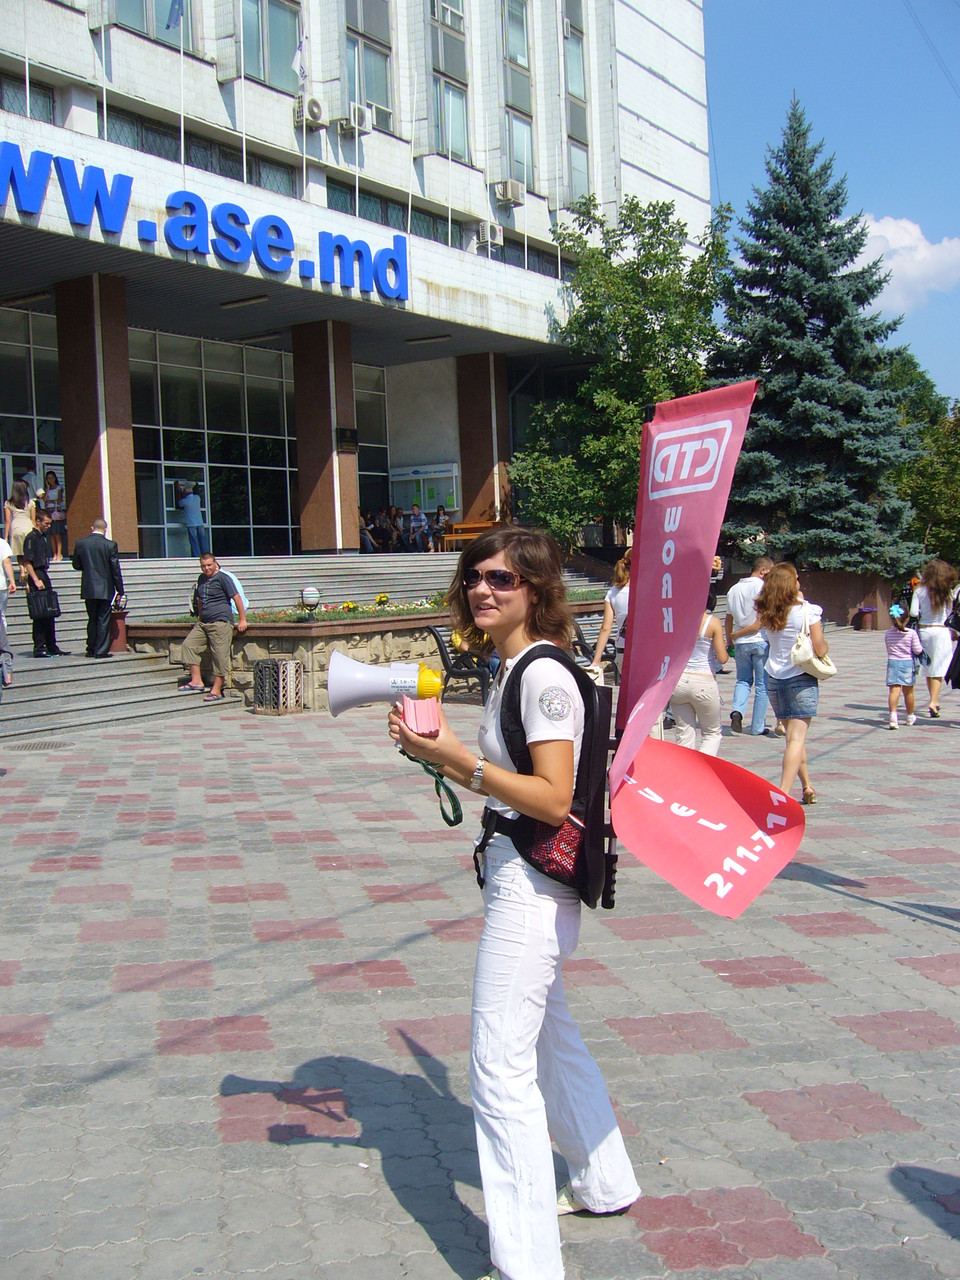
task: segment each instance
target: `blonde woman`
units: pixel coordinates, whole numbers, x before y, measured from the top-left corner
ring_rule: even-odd
[[[612,585],[605,596],[603,618],[597,641],[591,666],[598,669],[602,667],[602,656],[607,643],[612,633],[619,661],[622,657],[625,641],[624,629],[629,605],[629,585],[632,548],[628,548],[623,556],[615,565]]]
[[[729,657],[724,641],[723,625],[712,615],[716,605],[716,595],[710,591],[697,638],[692,652],[670,699],[670,708],[676,723],[676,740],[679,745],[692,749],[696,748],[696,732],[698,724],[701,732],[700,751],[705,754],[717,756],[721,741],[721,708],[719,690],[710,662],[711,652],[721,668]]]

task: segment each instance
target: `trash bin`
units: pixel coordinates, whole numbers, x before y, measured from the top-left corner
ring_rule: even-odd
[[[296,660],[263,659],[254,662],[254,711],[258,714],[283,715],[303,710],[303,673],[302,663]]]
[[[122,653],[128,650],[126,621],[128,610],[113,610],[111,614],[110,653]]]

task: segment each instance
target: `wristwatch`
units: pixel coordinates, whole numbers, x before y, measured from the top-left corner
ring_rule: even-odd
[[[480,755],[472,775],[468,784],[470,790],[474,792],[481,792],[483,788],[483,772],[485,761],[484,757]]]

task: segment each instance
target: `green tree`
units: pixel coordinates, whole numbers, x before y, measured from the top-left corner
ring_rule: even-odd
[[[709,366],[714,379],[725,382],[756,377],[762,381],[735,476],[723,534],[733,544],[752,551],[762,542],[776,556],[791,556],[820,569],[874,570],[893,576],[912,566],[918,549],[910,541],[911,508],[896,488],[896,476],[915,451],[916,432],[898,411],[896,393],[890,388],[890,353],[884,344],[899,324],[870,311],[886,280],[880,261],[859,262],[868,234],[862,216],[843,217],[847,198],[845,179],[833,179],[833,158],[821,160],[822,143],[813,144],[803,110],[793,100],[780,146],[767,152],[767,188],[755,192],[736,242],[740,258],[729,267],[724,283],[725,325]]]
[[[922,552],[913,566],[936,556],[956,564],[960,563],[960,502],[958,498],[958,477],[960,473],[960,400],[949,414],[945,413],[933,422],[927,421],[923,428],[919,453],[904,469],[900,477],[900,492],[911,504],[915,513],[913,530]]]
[[[556,229],[557,244],[577,265],[567,290],[567,317],[553,326],[556,340],[591,363],[574,396],[535,407],[528,435],[510,466],[511,481],[521,493],[521,517],[548,529],[563,545],[572,546],[582,525],[594,519],[632,526],[637,498],[640,438],[646,404],[695,392],[703,387],[703,360],[716,335],[714,316],[725,249],[726,211],[720,211],[692,253],[685,225],[675,218],[672,203],[642,204],[631,196],[624,201],[614,224],[602,217],[594,197],[579,202],[570,225]]]

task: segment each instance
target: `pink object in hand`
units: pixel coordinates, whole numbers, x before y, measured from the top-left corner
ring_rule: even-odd
[[[435,738],[439,736],[440,726],[438,710],[439,706],[437,698],[415,699],[403,694],[402,707],[402,716],[404,724],[415,733],[422,737]]]

